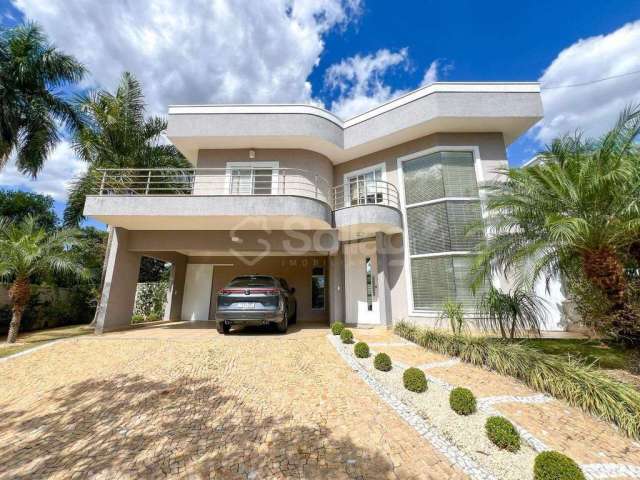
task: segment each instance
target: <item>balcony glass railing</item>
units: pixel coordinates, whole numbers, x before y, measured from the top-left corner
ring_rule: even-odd
[[[398,191],[394,184],[380,180],[359,180],[332,187],[326,179],[313,172],[292,168],[252,167],[231,167],[229,168],[199,168],[185,169],[169,168],[147,169],[98,169],[93,180],[91,193],[99,196],[118,195],[155,195],[178,196],[194,195],[207,196],[226,196],[230,195],[245,196],[290,195],[312,198],[325,202],[335,210],[354,206],[375,204],[400,208]]]

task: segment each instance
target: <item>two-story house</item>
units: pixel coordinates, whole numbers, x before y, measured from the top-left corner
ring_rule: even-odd
[[[506,148],[542,117],[542,107],[538,83],[434,83],[345,121],[318,107],[306,105],[170,105],[168,137],[194,166],[188,170],[105,170],[97,180],[94,193],[86,198],[85,215],[112,226],[104,286],[96,330],[107,331],[130,324],[141,256],[152,256],[171,263],[171,281],[166,320],[213,320],[217,293],[236,274],[269,274],[284,278],[296,290],[299,322],[343,322],[359,325],[391,325],[403,318],[432,323],[446,299],[458,300],[471,310],[476,305],[467,280],[471,253],[479,237],[467,235],[467,226],[482,217],[482,182],[495,178],[495,168],[507,166]]]

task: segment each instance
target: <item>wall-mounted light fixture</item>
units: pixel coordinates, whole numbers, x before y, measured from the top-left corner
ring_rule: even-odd
[[[250,149],[249,152],[249,158],[251,159],[255,159],[255,151],[254,149]]]

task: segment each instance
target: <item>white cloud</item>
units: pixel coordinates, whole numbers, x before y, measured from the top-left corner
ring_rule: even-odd
[[[545,89],[545,87],[580,84],[603,78],[640,70],[640,21],[635,21],[607,35],[600,35],[580,40],[562,51],[545,71],[540,79],[543,89],[542,96],[544,108],[544,118],[534,133],[536,140],[546,144],[554,137],[580,129],[588,136],[599,136],[611,127],[624,106],[632,102],[640,102],[639,75],[627,76],[578,87]]]
[[[62,141],[54,150],[45,163],[44,167],[35,180],[18,172],[14,158],[10,160],[0,173],[0,187],[32,191],[52,196],[55,200],[65,201],[67,197],[66,189],[73,180],[87,169],[86,163],[78,159],[67,141]]]
[[[165,112],[169,103],[194,103],[309,102],[312,98],[311,86],[307,78],[317,63],[324,47],[323,36],[331,28],[344,26],[360,13],[360,0],[271,0],[267,1],[237,0],[146,0],[126,1],[80,0],[13,0],[15,5],[26,17],[39,22],[58,47],[75,56],[87,66],[91,73],[91,83],[112,90],[124,69],[133,72],[142,83],[148,103],[154,112]]]
[[[426,70],[422,80],[421,85],[427,85],[438,81],[439,76],[438,71],[440,64],[440,60],[434,60],[430,65],[427,70]]]

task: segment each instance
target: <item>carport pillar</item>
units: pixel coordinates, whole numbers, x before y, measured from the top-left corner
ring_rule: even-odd
[[[167,301],[164,316],[164,320],[177,321],[181,320],[181,313],[187,262],[187,256],[180,254],[176,254],[171,260],[172,265],[170,274],[169,285],[167,292]]]
[[[329,256],[329,288],[330,292],[329,299],[329,305],[330,323],[341,322],[345,323],[345,302],[344,279],[344,258],[341,246],[337,252]]]
[[[141,255],[128,251],[128,230],[116,226],[112,231],[111,244],[105,264],[105,280],[96,318],[95,333],[101,333],[124,328],[130,325],[134,304],[141,259]]]
[[[378,296],[380,319],[381,324],[388,327],[392,327],[392,312],[391,291],[389,279],[389,261],[388,248],[389,240],[388,236],[379,231],[376,235],[377,266],[378,270],[377,274]]]

